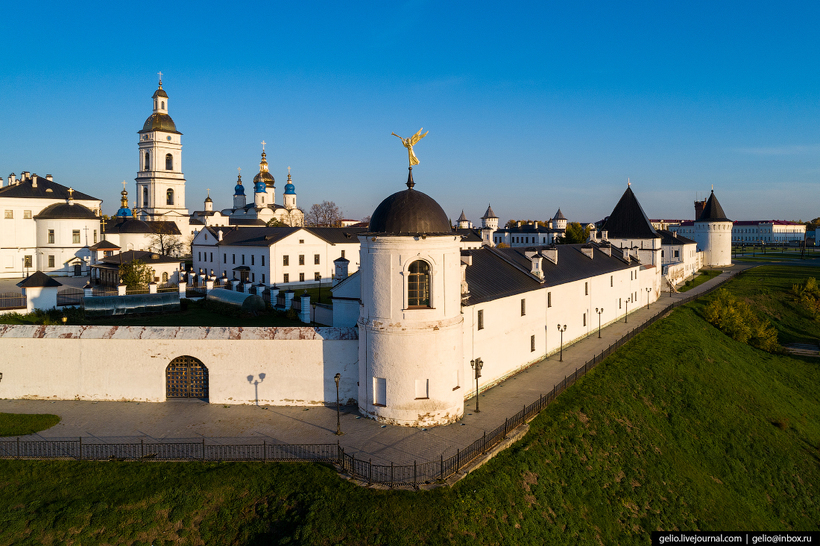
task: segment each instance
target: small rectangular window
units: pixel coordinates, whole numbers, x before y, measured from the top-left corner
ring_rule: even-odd
[[[198,261],[201,261],[202,257],[201,259],[201,252],[198,252]]]
[[[531,335],[530,342],[530,348],[531,352],[535,352],[536,348],[535,335]]]
[[[13,210],[5,210],[5,214],[4,218],[7,219],[13,219]]]
[[[298,262],[299,265],[301,266],[305,265],[305,256],[303,255],[299,255]]]
[[[588,286],[588,282],[585,282],[585,295],[589,295]]]
[[[429,379],[422,379],[420,380],[415,380],[415,399],[429,399]]]
[[[236,254],[232,254],[232,264],[236,265],[235,255]]]
[[[299,242],[299,244],[304,244],[304,239],[300,239]]]
[[[386,407],[386,378],[373,377],[373,404],[377,406]]]
[[[305,274],[303,273],[299,273],[299,282],[304,282],[305,280]]]
[[[484,315],[483,310],[478,310],[477,313],[477,329],[480,330],[484,329]]]
[[[255,265],[255,256],[253,255],[251,255],[251,264],[252,266]]]
[[[213,254],[211,251],[210,256],[210,262],[213,262]]]
[[[614,287],[614,276],[610,276],[610,286],[613,287]]]
[[[319,272],[315,272],[314,276],[314,280],[317,281],[321,281],[321,273]]]
[[[31,210],[24,210],[23,217],[25,219],[30,219],[32,218],[32,214]]]
[[[261,281],[264,285],[266,281],[265,277],[265,274],[263,273],[262,273],[261,277]]]
[[[49,255],[48,258],[48,267],[53,268],[55,267],[55,258],[53,255]]]
[[[547,304],[548,308],[551,307],[552,307],[551,296],[551,292],[548,292],[547,297]]]
[[[586,327],[586,313],[583,313],[582,326]]]
[[[53,229],[49,229],[48,232],[48,243],[50,244],[54,244],[55,242],[55,233]]]
[[[314,257],[314,264],[316,265],[320,264],[320,254],[315,254]]]
[[[284,283],[288,283],[289,281],[289,275],[290,274],[287,273],[283,274],[283,281]]]
[[[526,299],[522,298],[520,301],[520,310],[521,316],[525,316],[526,314]]]
[[[72,243],[75,244],[79,244],[80,242],[80,230],[72,230]]]
[[[265,255],[262,255],[261,258],[261,265],[264,266],[265,266]]]
[[[227,263],[227,257],[226,253],[223,253],[223,263]]]
[[[245,265],[245,256],[243,253],[241,256],[241,265]]]
[[[97,230],[93,230],[93,243],[96,244],[97,242]]]
[[[289,266],[289,257],[288,255],[284,255],[283,258],[283,266]]]
[[[622,309],[622,300],[623,299],[619,298],[619,309]]]
[[[251,274],[251,282],[255,282],[255,274],[253,271]]]

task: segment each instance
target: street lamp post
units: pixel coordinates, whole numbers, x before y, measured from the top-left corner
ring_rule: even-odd
[[[650,297],[651,287],[646,287],[647,297],[647,309],[649,309],[650,301]]]
[[[471,360],[471,366],[474,370],[474,374],[476,385],[476,393],[475,397],[476,401],[475,413],[480,413],[479,404],[479,379],[481,376],[481,370],[483,367],[483,362],[481,358],[476,358],[478,359]]]
[[[631,298],[631,294],[629,297],[625,299],[625,323],[628,323],[628,304]]]
[[[559,324],[557,325],[560,335],[560,345],[559,362],[563,362],[563,332],[566,331],[567,326],[565,323],[564,325]]]
[[[602,315],[604,309],[602,308],[595,308],[595,312],[597,313],[599,317],[599,322],[598,337],[600,340],[601,336],[601,313]]]
[[[337,428],[336,435],[342,435],[340,427],[340,410],[339,391],[340,373],[336,373],[334,377],[336,388],[336,396],[337,402],[336,406],[337,412]]]

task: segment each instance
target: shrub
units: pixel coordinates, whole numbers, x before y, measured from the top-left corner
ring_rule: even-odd
[[[725,289],[720,289],[705,308],[705,319],[733,339],[768,352],[779,352],[781,348],[778,342],[776,329],[766,320],[759,317],[747,303],[738,300]]]
[[[814,277],[810,277],[801,285],[797,284],[793,285],[792,289],[798,303],[812,318],[816,319],[820,318],[820,287]]]

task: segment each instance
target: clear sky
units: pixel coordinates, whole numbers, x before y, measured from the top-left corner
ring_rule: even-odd
[[[6,2],[0,13],[6,37],[0,55],[0,175],[27,170],[103,199],[103,213],[115,213],[124,179],[134,201],[138,132],[150,112],[160,70],[171,114],[182,135],[187,208],[200,211],[208,187],[216,208],[229,207],[239,166],[247,184],[257,170],[263,138],[280,200],[290,165],[300,208],[325,200],[334,201],[350,219],[369,215],[384,197],[405,187],[408,154],[391,132],[407,137],[423,126],[430,134],[415,147],[421,164],[414,169],[416,188],[434,197],[455,221],[462,209],[476,224],[490,202],[500,219],[549,219],[560,207],[570,221],[596,221],[609,214],[626,187],[627,177],[649,217],[691,219],[695,196],[706,196],[712,186],[730,219],[810,219],[820,216],[820,30],[820,2],[567,2],[497,3],[418,1],[405,2]]]

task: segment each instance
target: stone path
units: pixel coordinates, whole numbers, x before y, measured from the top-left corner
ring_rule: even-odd
[[[210,443],[259,443],[263,441],[295,444],[340,443],[348,454],[380,464],[411,464],[415,461],[437,461],[441,455],[447,458],[496,427],[547,392],[577,368],[672,302],[706,291],[752,265],[732,266],[715,278],[687,292],[670,295],[667,290],[657,302],[630,313],[627,325],[623,320],[603,328],[599,340],[596,333],[564,349],[561,363],[558,354],[553,355],[480,395],[480,413],[474,413],[475,399],[465,401],[465,417],[456,424],[426,429],[383,426],[373,420],[362,418],[351,408],[344,408],[341,417],[342,436],[336,436],[336,407],[225,406],[195,401],[153,403],[66,401],[0,400],[0,412],[19,413],[53,413],[61,416],[61,422],[54,427],[23,439],[83,438],[84,442],[132,442],[140,439],[185,438],[200,440],[204,437]]]

